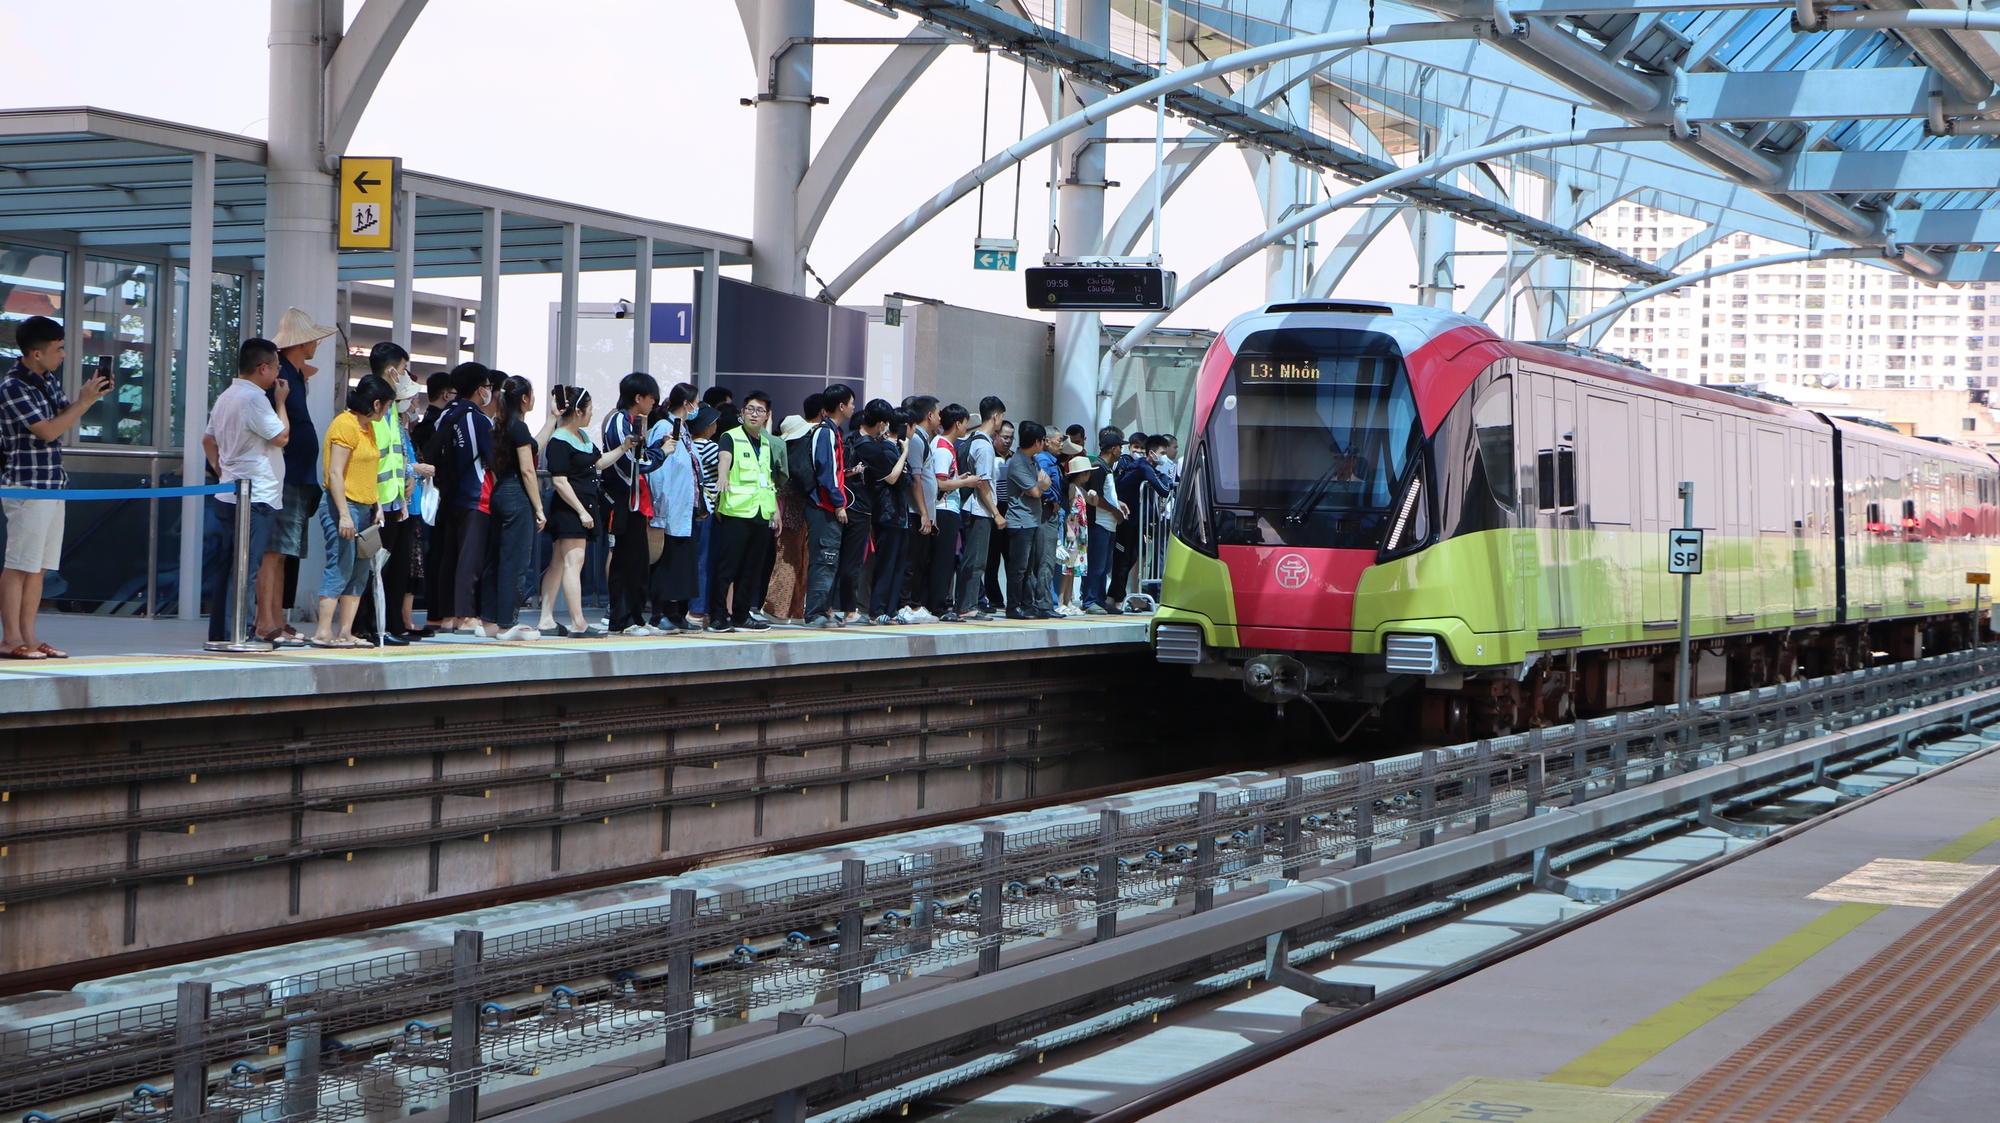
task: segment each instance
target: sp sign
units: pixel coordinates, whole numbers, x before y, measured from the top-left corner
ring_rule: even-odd
[[[1669,549],[1668,573],[1678,575],[1697,575],[1703,572],[1704,531],[1700,529],[1677,528],[1669,531],[1668,542]]]

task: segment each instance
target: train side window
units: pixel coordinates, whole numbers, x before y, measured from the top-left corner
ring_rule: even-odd
[[[1575,452],[1574,447],[1565,445],[1559,448],[1556,455],[1558,504],[1561,509],[1573,509],[1577,504]]]
[[[1510,510],[1516,505],[1514,457],[1514,418],[1511,376],[1502,375],[1491,380],[1479,393],[1473,404],[1472,415],[1483,470],[1490,488],[1497,502]]]
[[[1538,509],[1542,511],[1552,511],[1556,509],[1558,497],[1556,455],[1555,450],[1544,449],[1537,452],[1537,495]]]

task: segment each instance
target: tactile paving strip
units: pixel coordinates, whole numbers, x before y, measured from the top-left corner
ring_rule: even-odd
[[[1927,1071],[2000,1003],[2000,879],[1991,875],[1644,1116],[1644,1123],[1868,1123],[1884,1119]]]

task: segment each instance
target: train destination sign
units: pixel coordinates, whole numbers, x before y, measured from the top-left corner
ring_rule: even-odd
[[[1704,531],[1700,529],[1676,528],[1669,531],[1668,544],[1669,548],[1668,569],[1669,574],[1694,575],[1702,574]]]
[[[1027,308],[1033,310],[1084,311],[1165,310],[1174,297],[1176,274],[1158,268],[1142,266],[1057,266],[1032,268],[1025,270]]]

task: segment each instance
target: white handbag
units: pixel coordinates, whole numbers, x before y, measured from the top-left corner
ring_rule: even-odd
[[[440,504],[439,492],[436,487],[418,479],[413,484],[418,493],[417,504],[418,513],[426,525],[435,526]]]

